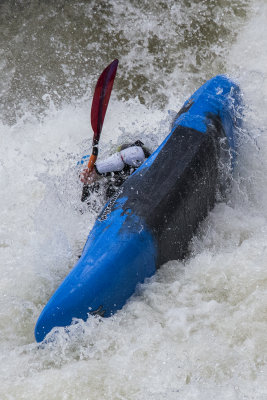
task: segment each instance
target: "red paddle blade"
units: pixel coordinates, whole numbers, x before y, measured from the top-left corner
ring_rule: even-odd
[[[101,132],[111,92],[116,74],[118,64],[118,60],[116,59],[107,66],[100,76],[98,80],[96,85],[92,104],[91,113],[91,123],[94,134],[93,145],[98,143]]]

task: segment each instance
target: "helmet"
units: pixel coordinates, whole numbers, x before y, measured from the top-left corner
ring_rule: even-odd
[[[151,154],[149,150],[145,147],[142,141],[138,140],[131,144],[127,143],[123,144],[119,147],[118,151],[121,151],[126,149],[130,147],[136,146],[141,147],[144,153],[146,159],[147,158],[151,155]]]
[[[116,154],[120,154],[121,158],[125,164],[131,167],[138,168],[145,160],[145,155],[143,149],[139,146],[131,146],[124,149],[120,151],[121,152]]]

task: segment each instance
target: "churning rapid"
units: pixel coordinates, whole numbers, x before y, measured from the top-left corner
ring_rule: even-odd
[[[265,400],[267,396],[266,334],[267,324],[267,60],[267,3],[263,0],[212,0],[150,1],[146,0],[72,1],[3,0],[0,5],[1,35],[0,89],[1,93],[0,151],[1,197],[0,364],[0,399],[132,399],[168,399]],[[62,328],[54,341],[40,346],[34,341],[34,326],[42,308],[78,259],[88,234],[103,203],[97,196],[90,209],[80,202],[81,184],[78,178],[77,161],[90,151],[92,132],[90,126],[90,109],[93,90],[99,73],[116,57],[120,63],[101,137],[100,158],[114,151],[120,143],[140,139],[153,151],[167,135],[176,112],[191,93],[212,76],[225,73],[238,80],[243,91],[244,105],[244,123],[231,190],[225,202],[218,203],[200,227],[190,246],[190,256],[183,261],[174,260],[162,266],[155,276],[139,287],[123,309],[109,319],[90,317],[87,322],[79,321],[66,333]]]

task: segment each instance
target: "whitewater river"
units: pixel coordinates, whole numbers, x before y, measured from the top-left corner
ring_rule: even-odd
[[[182,0],[178,1],[126,0],[56,1],[2,0],[0,4],[0,88],[1,92],[0,153],[0,221],[0,399],[55,400],[84,399],[137,400],[267,400],[267,23],[267,0]],[[90,126],[90,111],[93,89],[99,73],[114,57],[120,60],[118,71],[101,138],[100,156],[106,155],[124,141],[140,139],[154,150],[168,134],[173,116],[190,94],[208,79],[217,74],[226,73],[239,81],[244,94],[244,125],[231,192],[225,202],[218,204],[201,225],[191,244],[190,256],[184,261],[175,260],[163,266],[154,277],[140,287],[123,309],[110,319],[91,318],[72,327],[68,336],[62,331],[53,343],[40,347],[34,341],[34,326],[42,309],[54,291],[76,262],[101,205],[99,198],[95,209],[88,210],[80,202],[81,186],[77,174],[76,162],[90,150],[92,134]]]

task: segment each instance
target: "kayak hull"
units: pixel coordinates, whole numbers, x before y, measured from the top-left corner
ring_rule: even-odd
[[[217,76],[206,83],[191,96],[177,115],[170,134],[144,164],[132,174],[105,206],[91,231],[79,261],[48,302],[37,321],[35,335],[37,342],[42,341],[54,327],[70,325],[75,318],[86,320],[90,314],[97,314],[108,317],[121,308],[134,292],[137,284],[152,276],[161,264],[170,260],[184,258],[187,253],[189,244],[199,224],[203,220],[214,205],[218,193],[223,193],[226,186],[227,172],[234,167],[236,154],[237,138],[236,132],[241,125],[240,112],[242,105],[239,86],[226,76]]]

